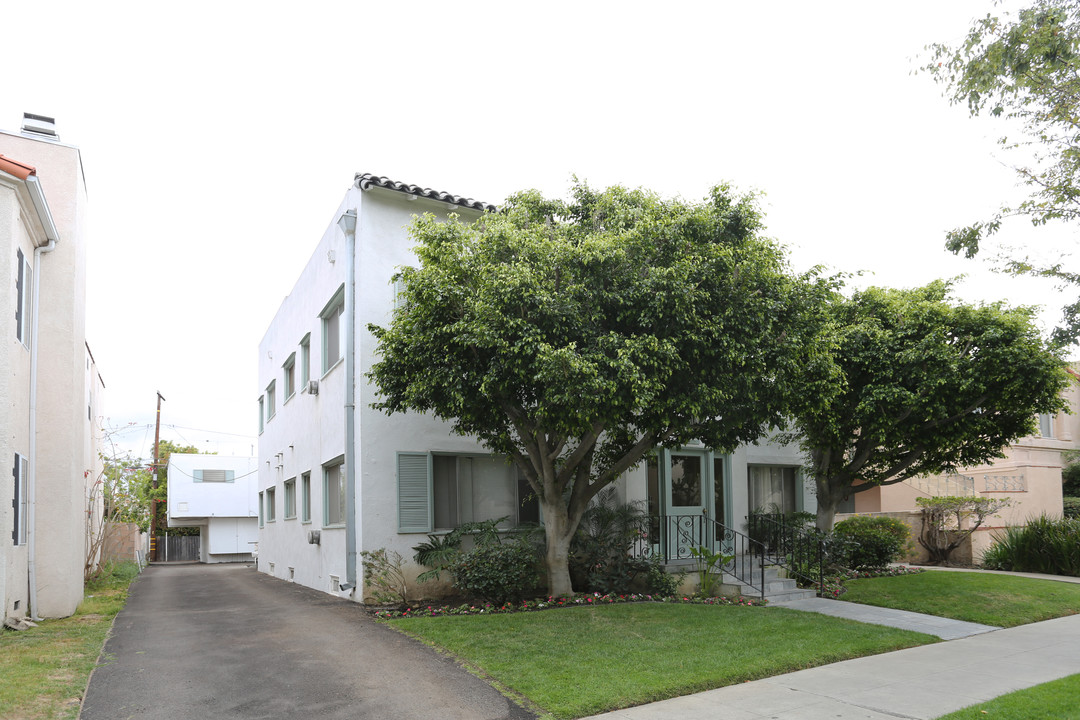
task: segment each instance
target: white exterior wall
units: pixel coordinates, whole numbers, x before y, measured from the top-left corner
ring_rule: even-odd
[[[17,267],[17,250],[21,249],[33,269],[34,246],[45,243],[44,234],[27,192],[20,181],[0,173],[0,280],[4,288],[0,295],[0,379],[0,465],[0,574],[0,597],[3,603],[0,615],[20,617],[26,614],[29,603],[28,582],[28,549],[26,544],[15,545],[12,536],[14,525],[14,479],[12,474],[15,453],[28,458],[29,451],[29,394],[30,350],[17,339],[15,319]]]
[[[412,566],[413,546],[426,540],[427,533],[398,533],[397,458],[399,452],[447,452],[491,455],[476,440],[452,434],[449,425],[431,417],[414,413],[388,415],[371,407],[377,400],[374,386],[362,381],[357,388],[358,465],[357,480],[362,502],[358,512],[359,549],[373,550],[383,547],[399,553]],[[366,329],[369,323],[385,326],[390,322],[394,305],[393,288],[389,280],[399,267],[418,263],[411,249],[413,242],[404,228],[414,214],[430,212],[443,216],[447,211],[446,205],[422,199],[410,200],[407,196],[377,188],[363,193],[357,233],[357,252],[361,260],[358,268],[357,329],[357,374],[360,379],[370,370],[375,360],[376,338]],[[454,211],[467,220],[478,217],[480,213],[456,207]],[[414,566],[409,574],[414,575],[425,570]]]
[[[356,254],[356,485],[357,551],[385,548],[399,552],[411,566],[412,546],[426,539],[426,533],[399,533],[396,471],[399,452],[442,452],[488,454],[476,441],[451,434],[448,424],[415,413],[387,415],[370,407],[376,400],[373,387],[363,379],[375,360],[376,340],[366,327],[370,323],[384,326],[390,322],[394,299],[390,279],[399,266],[416,264],[406,228],[415,214],[426,212],[446,215],[447,205],[379,188],[363,191],[352,187],[331,219],[330,225],[260,343],[258,397],[265,398],[267,385],[274,380],[277,394],[275,415],[267,419],[265,411],[259,445],[259,492],[275,487],[276,519],[264,522],[260,533],[259,570],[330,593],[332,575],[346,581],[345,528],[324,526],[322,465],[344,456],[344,362],[340,362],[322,376],[322,325],[319,314],[345,281],[345,237],[335,222],[346,208],[357,208]],[[767,444],[739,449],[732,458],[733,512],[747,514],[747,463],[802,466],[802,458],[796,450]],[[300,340],[310,332],[312,378],[320,380],[318,395],[298,391],[292,398],[283,397],[283,364],[295,351],[298,386],[300,382]],[[311,472],[311,520],[284,517],[284,482],[295,477],[299,507],[302,473]],[[627,500],[646,500],[645,466],[640,464],[619,481],[620,495]],[[800,508],[814,510],[813,498],[802,492]],[[477,212],[455,206],[452,211],[466,218],[477,217]],[[308,532],[321,531],[321,544],[309,543]],[[414,576],[422,568],[410,567],[407,574]],[[348,595],[359,601],[359,592]]]
[[[103,420],[105,415],[105,385],[99,373],[96,362],[87,343],[84,356],[85,368],[84,385],[86,392],[84,413],[89,422],[88,431],[83,438],[83,456],[90,462],[87,478],[85,504],[87,515],[87,547],[93,550],[94,557],[86,559],[91,567],[96,567],[100,561],[105,532],[104,515],[104,462],[101,456],[101,450],[104,440]]]
[[[293,567],[296,582],[329,592],[331,575],[345,578],[345,545],[343,528],[323,529],[323,465],[344,455],[344,363],[340,361],[323,373],[322,311],[345,281],[345,239],[336,224],[339,208],[294,287],[280,307],[259,348],[258,398],[264,398],[270,381],[277,382],[276,413],[271,417],[262,416],[258,456],[258,489],[261,493],[274,486],[278,508],[284,510],[284,480],[296,478],[299,505],[302,473],[310,473],[310,521],[298,517],[286,520],[280,511],[274,521],[265,522],[259,533],[259,569],[267,573],[272,562],[275,576],[288,578],[287,567]],[[318,394],[308,393],[301,386],[301,339],[310,334],[310,379],[318,381]],[[297,392],[290,398],[284,397],[282,365],[295,351]],[[309,544],[308,532],[320,529],[320,544]]]
[[[245,561],[250,561],[258,539],[258,458],[174,453],[169,457],[168,472],[168,527],[201,526],[200,560],[207,563]],[[196,470],[224,470],[233,472],[233,482],[196,482]]]
[[[276,381],[276,413],[268,420],[264,414],[259,446],[259,492],[275,487],[276,519],[265,521],[260,533],[259,570],[330,593],[332,576],[346,582],[345,525],[326,526],[324,514],[323,466],[341,459],[345,453],[344,360],[322,373],[323,346],[321,313],[345,281],[346,240],[335,221],[346,208],[357,208],[356,317],[357,372],[356,413],[356,506],[358,551],[388,547],[411,559],[412,547],[424,535],[397,535],[396,453],[407,450],[450,450],[482,452],[474,441],[450,437],[447,425],[418,415],[388,417],[371,409],[372,390],[362,378],[373,362],[374,339],[366,329],[367,323],[387,323],[393,302],[390,280],[397,266],[415,264],[406,228],[416,213],[429,212],[446,215],[447,205],[424,199],[410,201],[406,195],[377,188],[363,192],[353,186],[330,219],[330,224],[289,296],[284,300],[260,345],[258,397],[265,398],[270,380]],[[296,352],[296,381],[300,385],[300,340],[310,332],[311,378],[319,381],[317,396],[300,390],[290,398],[283,397],[283,363]],[[284,481],[295,478],[297,491],[297,518],[284,518]],[[305,523],[300,513],[302,474],[311,472],[311,520]],[[320,543],[310,544],[308,534],[319,530]],[[463,215],[479,215],[464,208],[454,208]]]
[[[83,170],[78,149],[61,143],[0,132],[0,154],[34,166],[60,238],[54,251],[43,255],[34,273],[40,284],[40,302],[34,310],[38,316],[38,334],[32,341],[38,344],[38,384],[35,475],[37,504],[34,510],[36,531],[37,614],[42,617],[63,617],[72,614],[83,597],[83,570],[87,548],[86,526],[88,488],[95,480],[95,458],[88,454],[94,424],[87,414],[85,313],[86,276],[87,206]],[[0,354],[10,354],[12,333],[0,339]],[[16,251],[4,241],[4,263],[12,262]],[[3,305],[13,300],[13,281],[4,291]],[[18,382],[28,384],[29,365],[25,375],[15,376]],[[16,423],[23,423],[22,409]],[[6,465],[10,456],[0,458]]]

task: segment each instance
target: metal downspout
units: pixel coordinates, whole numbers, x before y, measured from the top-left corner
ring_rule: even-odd
[[[41,269],[40,256],[55,250],[58,235],[36,177],[32,176],[26,179],[32,200],[46,229],[47,245],[35,248],[32,296],[30,344],[31,360],[30,381],[29,424],[30,429],[29,448],[30,461],[27,482],[27,536],[29,597],[31,618],[36,621],[41,619],[38,614],[36,568],[36,472],[38,463],[36,438],[37,434],[37,391],[39,332]]]
[[[356,240],[356,209],[348,209],[343,218],[351,216],[352,228],[343,227],[346,237],[346,256],[347,262],[344,311],[346,322],[345,345],[346,349],[345,360],[346,389],[345,396],[345,448],[344,461],[346,476],[346,583],[340,587],[354,594],[357,583],[356,493],[355,410],[355,391],[356,385],[355,352],[356,290],[355,286]]]

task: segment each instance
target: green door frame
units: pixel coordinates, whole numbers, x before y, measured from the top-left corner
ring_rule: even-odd
[[[658,476],[657,489],[659,497],[654,500],[654,504],[659,506],[660,516],[666,518],[677,514],[695,516],[704,513],[711,519],[716,519],[726,526],[731,527],[732,489],[731,455],[717,453],[705,448],[692,446],[675,449],[658,448],[654,459]],[[671,471],[673,457],[696,457],[700,459],[700,503],[693,505],[673,505]],[[654,551],[664,551],[669,540],[667,536],[671,529],[670,522],[661,524],[658,537],[654,543]],[[718,488],[722,502],[721,517],[717,517],[716,498]],[[687,553],[675,552],[675,556],[681,557]],[[705,539],[690,537],[689,542]],[[717,473],[721,478],[717,489]]]

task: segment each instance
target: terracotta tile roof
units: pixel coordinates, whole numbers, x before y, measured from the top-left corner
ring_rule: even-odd
[[[0,170],[16,177],[22,180],[26,180],[31,175],[36,175],[36,170],[34,167],[7,157],[0,153]]]
[[[495,205],[459,196],[414,185],[391,180],[383,176],[379,176],[369,173],[356,173],[355,180],[357,186],[364,190],[370,187],[380,187],[401,192],[481,211],[493,211],[497,209]]]

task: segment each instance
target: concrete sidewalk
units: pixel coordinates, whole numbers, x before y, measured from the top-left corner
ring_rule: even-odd
[[[860,719],[864,720],[931,719],[1015,691],[1080,672],[1080,614],[1006,629],[854,603],[816,598],[775,605],[782,607],[922,632],[950,640],[946,642],[856,659],[598,715],[583,720],[763,720]],[[1078,583],[1080,578],[1009,573],[1014,575]]]
[[[761,720],[813,720],[818,718],[880,720],[903,718],[929,719],[1012,692],[1080,672],[1080,615],[1073,616],[970,636],[966,638],[842,662],[594,716],[592,720]]]

